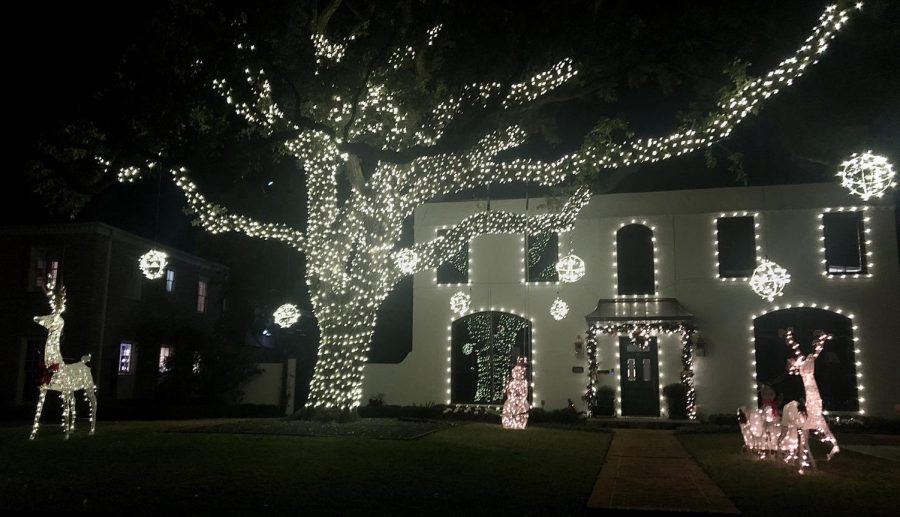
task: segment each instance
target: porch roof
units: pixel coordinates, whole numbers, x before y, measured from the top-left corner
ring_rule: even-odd
[[[584,317],[589,325],[596,322],[659,322],[663,321],[676,322],[687,322],[693,319],[693,314],[689,313],[675,298],[643,298],[639,299],[599,299],[596,310]]]

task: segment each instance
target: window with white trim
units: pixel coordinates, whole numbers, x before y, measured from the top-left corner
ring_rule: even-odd
[[[864,214],[860,211],[848,211],[844,212],[831,212],[822,214],[821,221],[824,244],[824,263],[826,275],[864,275],[868,273],[868,265],[864,221]]]
[[[718,274],[720,278],[746,278],[751,276],[757,261],[757,250],[755,230],[755,221],[753,216],[741,216],[737,217],[721,217],[716,220],[717,257],[718,261]]]

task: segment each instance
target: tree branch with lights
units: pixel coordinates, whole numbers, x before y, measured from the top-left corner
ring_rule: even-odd
[[[699,150],[729,136],[736,126],[771,97],[790,85],[815,63],[848,18],[851,10],[829,6],[799,50],[762,76],[737,84],[702,122],[684,125],[663,137],[614,139],[599,125],[587,135],[579,149],[550,161],[524,158],[516,154],[530,136],[520,124],[508,120],[566,86],[578,73],[576,63],[568,57],[509,86],[496,82],[472,83],[422,109],[396,88],[402,73],[422,77],[426,59],[441,36],[440,24],[422,34],[416,46],[401,43],[390,49],[395,33],[376,47],[387,50],[367,55],[364,73],[341,84],[348,62],[358,40],[356,28],[342,40],[326,33],[344,5],[335,0],[310,24],[309,49],[311,67],[306,78],[317,96],[306,100],[296,87],[286,95],[295,104],[283,109],[252,43],[242,40],[237,43],[237,56],[244,61],[241,80],[215,79],[211,86],[249,127],[274,141],[284,142],[282,151],[293,158],[306,174],[307,218],[304,232],[279,223],[264,223],[226,210],[201,194],[188,169],[177,165],[169,168],[201,227],[213,233],[232,231],[259,238],[280,240],[306,255],[306,279],[322,336],[308,405],[349,410],[360,403],[365,365],[381,303],[402,277],[439,266],[477,236],[504,233],[530,234],[569,231],[592,195],[587,187],[578,187],[558,212],[535,215],[506,211],[485,211],[468,216],[439,238],[406,248],[400,247],[402,222],[422,204],[443,196],[495,183],[532,182],[544,186],[572,185],[589,175],[639,164],[658,162]],[[463,114],[491,127],[448,142],[447,133]],[[120,168],[120,177],[130,181],[149,170],[145,164]]]

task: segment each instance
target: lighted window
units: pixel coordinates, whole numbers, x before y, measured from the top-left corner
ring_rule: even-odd
[[[716,219],[716,228],[718,272],[720,278],[743,278],[750,277],[756,266],[757,259],[756,250],[755,220],[753,216],[742,216],[740,217],[724,217]]]
[[[159,356],[159,373],[164,374],[170,371],[170,362],[173,355],[174,351],[173,347],[167,346],[161,346]]]
[[[133,365],[133,347],[132,343],[126,342],[121,342],[119,352],[118,373],[121,375],[131,374]]]
[[[55,283],[58,277],[60,262],[54,258],[56,256],[56,252],[50,249],[31,248],[31,262],[29,288],[33,290],[41,290],[49,283]]]
[[[462,249],[452,256],[446,261],[439,265],[436,271],[436,284],[464,284],[469,282],[469,273],[468,269],[469,259],[469,252],[468,245],[463,245]],[[448,229],[438,229],[437,236],[443,236],[447,233]]]
[[[166,270],[166,292],[173,292],[175,285],[175,271],[172,267]]]
[[[557,282],[559,279],[556,265],[558,261],[559,237],[558,233],[551,232],[526,236],[525,257],[526,282]]]
[[[830,275],[860,275],[868,273],[864,219],[863,212],[834,212],[823,214],[821,219],[824,236],[825,272]]]
[[[654,241],[652,229],[641,224],[629,224],[620,228],[616,234],[616,267],[617,289],[618,295],[655,295]]]
[[[197,308],[197,312],[205,313],[207,309],[208,293],[208,280],[201,277],[198,282]]]

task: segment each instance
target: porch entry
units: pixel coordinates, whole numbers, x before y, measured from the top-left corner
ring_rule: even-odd
[[[620,363],[619,367],[621,391],[621,416],[660,417],[658,343],[656,336],[651,336],[643,340],[634,341],[628,336],[620,336],[618,341]]]

